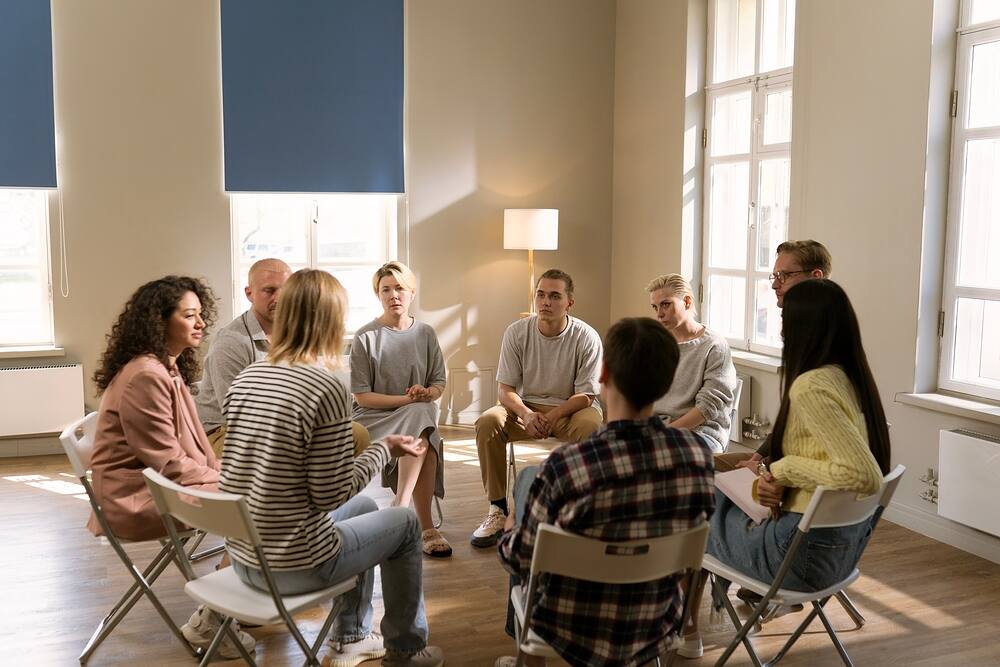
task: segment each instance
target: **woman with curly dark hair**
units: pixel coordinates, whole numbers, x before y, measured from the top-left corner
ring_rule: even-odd
[[[153,539],[166,533],[141,472],[148,466],[180,485],[215,491],[218,487],[220,464],[210,447],[188,388],[199,372],[194,350],[200,346],[206,329],[215,319],[215,300],[211,289],[197,278],[169,276],[144,284],[131,296],[109,334],[106,349],[94,377],[101,398],[91,463],[93,486],[110,528],[118,537],[133,540]],[[200,607],[181,631],[192,644],[208,646],[219,620],[206,608]],[[222,657],[239,657],[227,638],[220,648]],[[248,634],[239,632],[241,643],[252,652],[255,642]],[[101,534],[100,525],[92,515],[88,527],[97,535]]]

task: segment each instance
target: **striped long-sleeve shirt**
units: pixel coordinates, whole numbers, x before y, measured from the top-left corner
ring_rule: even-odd
[[[351,397],[343,383],[325,368],[318,366],[274,364],[264,361],[250,365],[234,380],[223,404],[227,427],[220,485],[221,491],[245,496],[263,544],[270,568],[277,570],[311,569],[335,557],[340,552],[340,541],[329,513],[360,492],[389,459],[388,449],[381,443],[374,443],[355,459],[350,419]],[[226,544],[233,559],[257,569],[261,567],[250,543],[229,538]]]

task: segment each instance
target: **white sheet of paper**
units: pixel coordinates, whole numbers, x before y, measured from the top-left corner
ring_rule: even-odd
[[[734,470],[715,474],[715,485],[741,509],[758,525],[770,516],[770,510],[757,502],[752,496],[752,488],[756,475],[747,468],[738,468]]]

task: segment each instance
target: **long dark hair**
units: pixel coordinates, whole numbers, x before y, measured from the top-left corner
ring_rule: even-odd
[[[107,345],[93,378],[100,395],[106,389],[120,369],[134,357],[144,354],[152,354],[167,367],[169,363],[166,342],[166,324],[176,309],[182,297],[188,292],[193,292],[201,302],[201,316],[207,329],[214,321],[216,312],[214,292],[203,282],[195,278],[171,275],[144,284],[130,297],[107,337]],[[185,383],[190,385],[196,380],[200,370],[195,350],[189,348],[184,350],[176,360],[176,365]]]
[[[784,343],[783,349],[782,400],[772,435],[772,460],[778,460],[783,456],[782,442],[788,420],[790,388],[801,374],[825,365],[838,365],[844,370],[856,393],[866,424],[869,447],[883,474],[888,473],[890,464],[890,440],[883,406],[863,348],[858,320],[848,297],[839,285],[829,279],[810,279],[793,286],[784,297],[782,314]]]

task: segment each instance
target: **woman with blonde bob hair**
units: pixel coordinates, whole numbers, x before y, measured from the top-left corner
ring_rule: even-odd
[[[410,308],[416,293],[416,277],[404,263],[393,261],[382,265],[373,275],[372,284],[383,310],[381,315],[355,333],[351,354],[351,388],[356,400],[353,419],[367,428],[373,440],[390,433],[408,434],[428,445],[423,456],[389,462],[383,471],[383,484],[395,491],[394,506],[409,506],[411,499],[421,524],[423,552],[432,557],[446,557],[452,554],[451,545],[432,524],[431,505],[433,496],[444,497],[442,441],[437,428],[440,410],[437,401],[445,389],[446,375],[442,352],[433,328],[410,315]]]
[[[423,457],[425,444],[409,436],[385,435],[354,458],[349,391],[335,374],[343,345],[348,296],[336,277],[318,269],[295,272],[284,286],[276,312],[269,358],[246,367],[235,379],[223,404],[227,425],[220,490],[246,496],[278,589],[285,595],[305,593],[360,575],[359,585],[346,595],[330,640],[330,664],[351,665],[385,656],[383,665],[416,667],[443,664],[443,652],[426,644],[427,630],[422,591],[422,560],[419,522],[411,510],[397,507],[379,511],[373,499],[360,494],[373,476],[395,457]],[[247,584],[266,591],[267,586],[252,544],[233,539],[226,541],[237,575]],[[374,565],[381,565],[385,611],[380,634],[371,629]]]
[[[737,379],[728,344],[725,338],[697,322],[693,294],[689,283],[681,274],[672,273],[657,277],[647,285],[650,305],[657,319],[677,341],[680,349],[680,357],[674,380],[667,394],[655,402],[653,411],[675,428],[688,428],[702,435],[715,453],[722,453],[728,445],[731,413],[735,399],[734,395]]]

